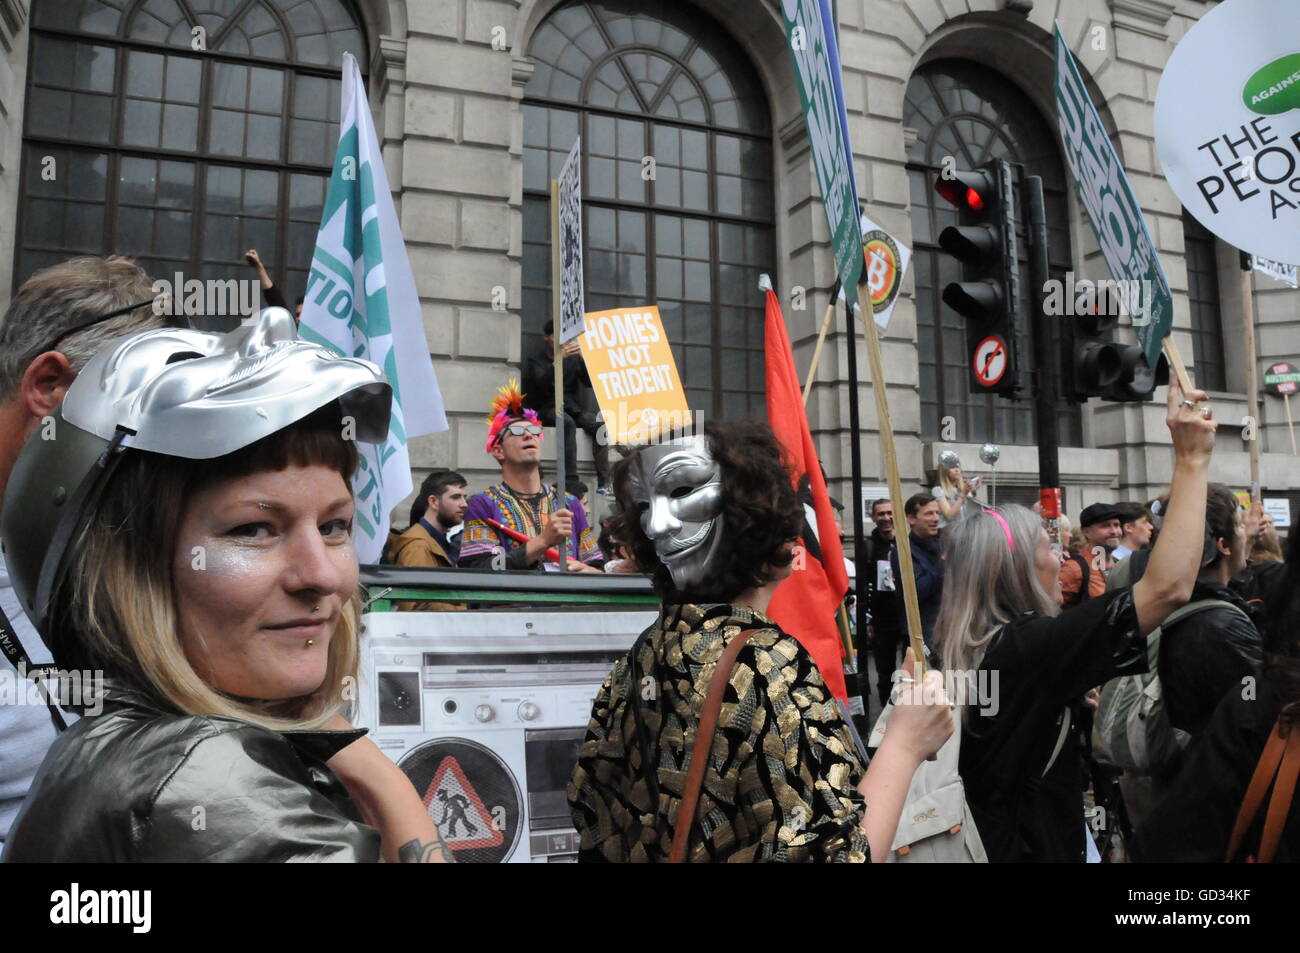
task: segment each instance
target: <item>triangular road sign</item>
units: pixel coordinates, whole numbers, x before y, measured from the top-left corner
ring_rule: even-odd
[[[493,817],[464,773],[456,758],[449,755],[443,758],[424,794],[423,801],[447,846],[453,850],[498,847],[504,843],[504,833],[494,825]]]

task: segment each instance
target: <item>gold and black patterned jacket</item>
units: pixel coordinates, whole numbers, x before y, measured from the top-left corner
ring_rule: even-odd
[[[692,862],[811,861],[866,862],[870,854],[860,823],[866,806],[857,789],[863,770],[852,737],[811,656],[772,620],[748,608],[731,605],[670,605],[612,670],[594,702],[592,716],[567,795],[579,836],[582,861],[643,862],[667,859],[699,716],[714,668],[728,641],[746,628],[757,630],[737,657],[724,698],[687,854]]]

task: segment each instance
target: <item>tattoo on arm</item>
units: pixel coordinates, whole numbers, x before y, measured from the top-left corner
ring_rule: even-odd
[[[454,856],[438,836],[435,840],[423,843],[417,839],[412,839],[398,848],[398,863],[455,863]]]

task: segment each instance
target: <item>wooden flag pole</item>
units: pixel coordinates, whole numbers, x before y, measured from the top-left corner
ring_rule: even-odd
[[[1174,339],[1172,332],[1163,339],[1162,346],[1167,359],[1185,395],[1192,390],[1193,386]]]
[[[1289,394],[1283,394],[1285,409],[1293,455],[1297,455],[1297,447],[1293,422],[1289,402]]]
[[[890,416],[878,329],[873,316],[860,308],[860,316],[865,327],[872,378],[872,388],[878,413],[879,429],[885,471],[891,498],[897,508],[904,500],[899,472],[892,421]],[[926,657],[919,612],[909,533],[895,531],[901,580],[896,580],[896,585],[902,585],[909,642],[916,659],[915,676],[918,682],[925,678]],[[859,300],[870,301],[870,289],[864,281],[858,288]],[[856,341],[851,341],[850,346],[856,346]],[[865,567],[858,567],[860,573]]]
[[[1250,478],[1252,499],[1258,502],[1261,498],[1260,481],[1260,451],[1262,442],[1261,427],[1259,416],[1258,375],[1256,350],[1251,257],[1243,251],[1240,255],[1242,271],[1242,293],[1244,348],[1246,367],[1247,412],[1252,423],[1249,445]]]
[[[559,181],[553,178],[550,183],[551,229],[552,336],[554,356],[555,424],[556,458],[556,487],[557,509],[567,509],[565,461],[564,389],[564,350],[559,342],[562,325],[561,302],[562,265],[563,255],[560,221]],[[567,548],[568,538],[564,536],[557,544],[559,571],[567,570]]]
[[[827,306],[812,360],[807,376],[802,395],[802,405],[806,408],[812,386],[816,378],[821,353],[833,319],[840,283],[837,278],[836,283],[831,292],[830,299]]]

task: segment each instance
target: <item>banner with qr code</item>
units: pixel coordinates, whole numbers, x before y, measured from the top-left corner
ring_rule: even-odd
[[[581,184],[580,168],[581,162],[581,138],[579,137],[566,159],[559,176],[559,207],[561,275],[560,314],[557,319],[559,343],[565,343],[584,331],[584,290],[583,286]]]

